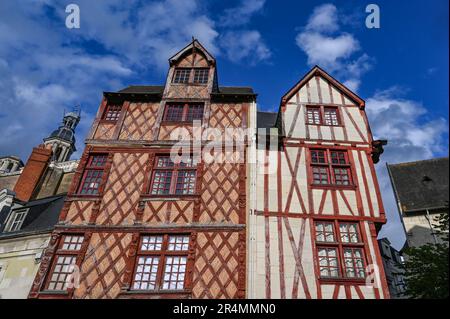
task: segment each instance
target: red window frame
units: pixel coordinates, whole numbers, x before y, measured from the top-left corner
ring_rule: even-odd
[[[190,122],[196,120],[202,121],[203,117],[204,109],[204,103],[167,103],[165,108],[164,117],[164,121],[171,122]]]
[[[73,273],[77,260],[79,254],[85,239],[83,234],[67,234],[62,236],[58,244],[57,250],[52,262],[52,265],[49,272],[44,286],[44,290],[58,292],[67,291],[67,278]]]
[[[104,112],[103,119],[104,121],[113,122],[117,122],[120,116],[122,109],[122,105],[118,104],[107,104],[106,108]]]
[[[197,167],[193,162],[193,156],[190,157],[188,163],[181,161],[179,163],[175,163],[170,159],[170,155],[156,155],[154,166],[152,172],[150,186],[148,192],[151,195],[176,195],[180,196],[187,195],[195,195],[197,179]]]
[[[98,195],[100,186],[104,178],[104,169],[106,164],[107,158],[107,154],[91,154],[88,159],[87,164],[84,170],[83,174],[78,190],[78,194],[83,195]]]
[[[367,265],[364,248],[364,244],[361,235],[360,226],[358,222],[344,222],[324,220],[316,220],[314,223],[314,237],[316,248],[316,256],[318,260],[318,272],[321,279],[334,279],[363,280],[366,274],[365,271]],[[343,240],[344,236],[349,232],[341,232],[342,226],[353,226],[355,230],[357,241],[353,242]],[[334,264],[330,263],[330,257],[328,253],[331,249],[336,251],[337,267],[337,276],[325,276],[321,274],[325,271],[329,274],[332,273],[331,269],[335,269]],[[332,229],[334,241],[326,240],[326,237],[320,236],[322,235],[321,226],[329,226],[332,225]],[[356,252],[359,252],[360,257],[356,257]],[[327,254],[324,256],[323,251],[326,250]],[[353,276],[349,275],[352,271],[355,275]],[[320,238],[325,238],[325,240],[320,240]],[[351,253],[349,258],[349,252]]]
[[[310,158],[311,180],[313,186],[327,186],[350,187],[354,186],[351,164],[349,160],[348,152],[346,150],[324,149],[310,149]]]
[[[187,265],[189,254],[190,234],[148,234],[141,236],[134,269],[133,273],[131,289],[141,291],[183,291],[186,287],[187,273]],[[150,243],[150,239],[157,239]]]
[[[328,106],[323,108],[323,121],[324,125],[333,126],[338,126],[340,125],[340,121],[339,112],[337,107],[330,107]]]
[[[306,122],[307,124],[316,125],[321,125],[322,123],[322,116],[321,112],[320,107],[316,106],[307,106],[306,109]]]
[[[306,124],[311,125],[337,126],[341,126],[341,119],[338,107],[334,106],[314,105],[307,105],[306,108],[306,116],[305,120]],[[330,112],[334,114],[334,116],[329,116]],[[318,117],[312,113],[318,114]]]

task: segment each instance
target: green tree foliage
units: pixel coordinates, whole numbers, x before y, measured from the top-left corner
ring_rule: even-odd
[[[404,265],[405,271],[406,290],[405,294],[411,298],[434,299],[449,298],[449,245],[449,215],[448,211],[441,214],[435,220],[436,224],[437,234],[442,239],[442,243],[434,244],[428,244],[418,247],[407,248],[405,252],[407,259]]]

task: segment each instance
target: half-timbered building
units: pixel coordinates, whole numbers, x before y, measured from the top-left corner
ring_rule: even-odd
[[[280,130],[279,147],[270,147],[270,143],[258,143],[257,156],[259,165],[251,171],[250,178],[256,189],[255,199],[250,201],[248,231],[249,237],[248,296],[252,298],[390,298],[377,242],[377,232],[386,220],[374,166],[386,141],[374,141],[364,108],[365,104],[363,100],[320,68],[315,67],[283,96],[274,127]],[[260,138],[274,139],[272,132],[266,136],[260,134]]]
[[[251,114],[256,114],[255,94],[249,87],[222,87],[218,85],[216,61],[196,39],[169,60],[169,70],[165,86],[132,86],[117,92],[105,92],[104,96],[86,142],[86,146],[56,227],[29,295],[30,298],[242,298],[246,296],[246,257],[247,163],[245,146],[243,153],[233,148],[229,157],[241,159],[234,161],[205,161],[197,155],[213,142],[221,149],[225,129],[246,129],[251,121]],[[193,146],[189,154],[181,160],[174,160],[170,154],[175,144],[179,147]],[[192,143],[196,131],[207,132],[207,129],[216,129],[204,135],[203,141]]]

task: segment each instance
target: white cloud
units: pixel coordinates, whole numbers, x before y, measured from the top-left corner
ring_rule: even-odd
[[[250,20],[252,16],[256,13],[260,12],[262,10],[266,0],[242,0],[238,7],[232,8],[225,10],[224,14],[220,20],[221,25],[226,26],[238,26],[247,24]]]
[[[309,18],[306,28],[310,30],[322,32],[331,32],[339,30],[337,9],[334,5],[330,4],[325,4],[315,8],[312,14]]]
[[[254,30],[249,31],[245,30],[243,31],[234,31],[225,33],[221,41],[222,48],[230,61],[240,62],[247,59],[252,64],[269,59],[271,56],[271,52],[263,41],[259,32]]]
[[[297,45],[307,54],[308,60],[308,64],[313,65],[318,64],[325,68],[330,69],[330,71],[334,71],[340,67],[339,59],[347,58],[352,54],[359,49],[359,43],[354,37],[349,34],[344,34],[334,37],[327,36],[317,32],[311,32],[307,31],[299,34],[296,39]]]
[[[361,82],[361,76],[370,69],[374,61],[365,53],[354,59],[354,55],[361,50],[360,43],[352,34],[340,31],[340,27],[339,23],[340,19],[337,8],[332,4],[325,4],[315,8],[303,30],[296,36],[296,43],[300,49],[304,51],[307,56],[307,63],[310,65],[318,65],[342,79],[344,84],[348,85],[351,90],[357,91]]]
[[[443,136],[448,132],[448,122],[442,118],[428,120],[429,115],[426,108],[419,102],[403,98],[405,91],[398,87],[394,87],[375,94],[366,101],[366,109],[372,130],[375,138],[388,138],[388,143],[381,157],[381,161],[377,165],[377,173],[389,222],[384,226],[380,236],[388,235],[391,241],[397,249],[401,248],[405,239],[403,228],[400,221],[394,195],[386,168],[386,163],[399,163],[431,158],[449,151]]]

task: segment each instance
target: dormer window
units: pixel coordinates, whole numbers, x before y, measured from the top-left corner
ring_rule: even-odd
[[[197,84],[206,84],[208,81],[209,69],[207,68],[177,68],[174,75],[173,79],[173,83],[178,84],[186,84],[190,83]]]
[[[19,211],[14,211],[12,212],[5,228],[5,232],[12,232],[20,230],[27,214],[27,210],[21,210]]]

